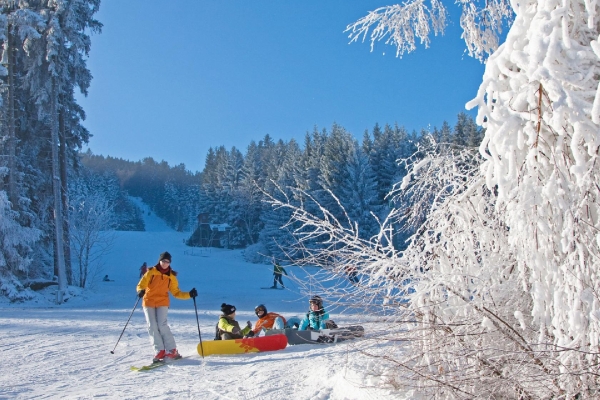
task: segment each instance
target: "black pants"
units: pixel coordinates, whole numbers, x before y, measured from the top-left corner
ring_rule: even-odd
[[[221,336],[222,340],[243,339],[242,338],[244,337],[242,336],[244,335],[231,333],[227,332],[223,332]]]
[[[284,286],[282,279],[282,274],[274,274],[274,279],[273,286],[276,287],[277,285],[277,283],[278,281],[283,288]]]

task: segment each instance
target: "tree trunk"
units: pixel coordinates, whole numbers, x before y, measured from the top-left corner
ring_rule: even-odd
[[[16,161],[16,139],[15,116],[15,91],[16,87],[15,80],[15,57],[13,43],[12,27],[9,26],[7,37],[7,44],[8,49],[7,53],[8,63],[7,67],[8,71],[8,92],[7,117],[8,139],[8,196],[13,210],[17,210],[18,204],[17,180]]]
[[[63,232],[64,254],[65,270],[68,284],[73,284],[73,278],[70,245],[69,203],[68,188],[68,167],[67,154],[66,131],[64,111],[60,111],[58,116],[59,118],[59,139],[60,143],[59,152],[60,176],[61,180],[61,196],[63,216]]]
[[[61,192],[61,184],[59,162],[59,144],[58,103],[56,81],[52,77],[52,91],[50,105],[51,145],[52,151],[52,166],[54,209],[55,247],[58,275],[58,287],[56,300],[57,304],[62,304],[67,287],[67,283],[64,256],[64,236],[63,232],[64,222],[62,207]]]

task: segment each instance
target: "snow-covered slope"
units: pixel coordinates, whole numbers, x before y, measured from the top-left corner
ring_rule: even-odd
[[[0,306],[0,347],[8,361],[0,365],[0,399],[61,398],[78,399],[91,398],[130,399],[160,398],[227,399],[399,399],[398,394],[375,388],[383,381],[376,362],[361,355],[356,346],[375,346],[371,341],[352,342],[330,346],[307,345],[289,346],[283,351],[232,356],[213,356],[202,359],[196,352],[199,336],[193,301],[172,300],[169,321],[181,354],[190,356],[174,365],[140,373],[130,372],[129,366],[147,364],[153,355],[141,306],[136,309],[113,355],[111,353],[137,300],[135,287],[139,278],[139,268],[143,262],[154,265],[161,251],[169,251],[173,256],[173,268],[177,270],[182,291],[197,287],[200,296],[196,299],[202,339],[208,340],[213,338],[221,303],[234,304],[238,309],[238,320],[255,322],[254,306],[262,302],[272,311],[280,312],[285,316],[300,315],[307,307],[305,294],[298,292],[294,283],[284,277],[288,290],[265,290],[260,288],[272,285],[272,266],[244,263],[241,251],[189,248],[183,242],[190,234],[172,231],[162,221],[145,211],[146,232],[118,232],[115,242],[102,270],[97,273],[92,286],[60,306],[52,305],[52,287],[30,303]],[[334,315],[336,323],[353,322],[353,316]],[[101,278],[107,273],[112,282],[102,282]],[[302,276],[303,272],[292,269],[292,273]]]

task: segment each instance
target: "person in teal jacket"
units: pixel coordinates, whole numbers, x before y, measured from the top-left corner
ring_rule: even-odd
[[[309,303],[309,311],[301,321],[299,325],[298,330],[316,330],[327,329],[327,323],[330,319],[328,312],[324,309],[322,300],[320,296],[316,295],[310,298]]]

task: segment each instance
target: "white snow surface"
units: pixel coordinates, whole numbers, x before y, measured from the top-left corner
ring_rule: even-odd
[[[0,399],[145,399],[149,398],[164,399],[396,399],[404,398],[382,384],[386,381],[376,360],[361,354],[359,350],[381,345],[368,340],[358,340],[332,345],[309,345],[289,346],[281,351],[200,358],[196,350],[199,337],[193,300],[170,299],[169,323],[181,354],[189,357],[148,372],[132,372],[129,367],[150,364],[153,354],[140,301],[116,348],[116,343],[137,300],[135,288],[139,278],[139,268],[145,260],[152,267],[162,251],[169,251],[173,257],[172,267],[177,271],[181,289],[186,291],[195,286],[200,294],[196,301],[202,340],[212,340],[222,302],[238,307],[237,320],[256,322],[253,308],[263,302],[268,309],[286,316],[301,315],[307,306],[305,294],[299,293],[296,285],[284,276],[284,282],[289,283],[287,290],[261,290],[272,284],[272,266],[251,264],[244,261],[241,250],[203,249],[186,247],[184,241],[190,234],[172,231],[163,221],[145,211],[146,232],[118,232],[115,243],[89,289],[69,288],[72,295],[64,305],[54,305],[56,285],[46,289],[35,299],[26,303],[10,304],[5,300],[0,301],[0,344],[6,359],[0,366]],[[357,316],[332,313],[332,318],[341,325],[357,322]],[[287,271],[301,276],[302,272],[289,267]],[[113,282],[103,282],[102,277],[107,274]]]

